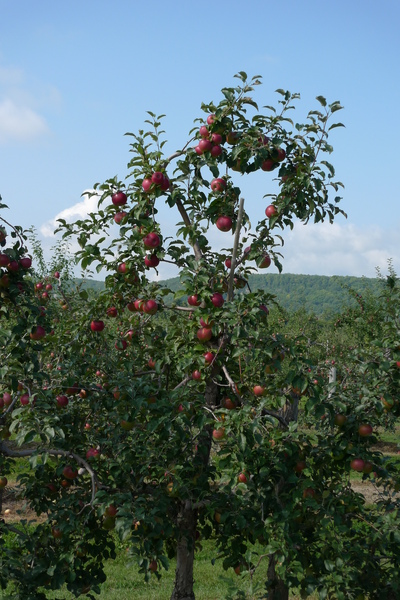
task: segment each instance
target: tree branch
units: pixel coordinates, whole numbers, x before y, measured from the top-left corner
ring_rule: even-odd
[[[176,199],[176,205],[179,211],[186,226],[190,228],[192,224],[186,211],[180,199],[178,199],[180,198]],[[201,260],[202,256],[202,253],[199,246],[197,242],[194,242],[193,247],[195,257],[197,261]]]
[[[74,452],[60,449],[44,449],[38,450],[37,448],[33,448],[20,450],[14,450],[10,448],[3,442],[0,446],[0,451],[1,451],[8,456],[13,457],[25,457],[33,455],[36,452],[49,454],[53,456],[64,456],[70,458],[72,458],[88,472],[90,476],[92,485],[92,497],[91,504],[93,504],[97,488],[104,487],[99,482],[96,474],[86,460]]]
[[[235,235],[234,244],[231,262],[231,267],[229,277],[228,291],[227,298],[230,302],[233,298],[233,292],[234,276],[236,264],[237,251],[238,249],[240,234],[242,219],[243,219],[244,199],[241,197],[240,201],[237,222],[235,231]]]

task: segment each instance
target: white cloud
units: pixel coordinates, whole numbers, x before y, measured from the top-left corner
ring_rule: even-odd
[[[296,222],[294,229],[283,234],[285,242],[283,247],[276,247],[283,255],[282,264],[284,273],[327,275],[327,276],[340,275],[375,277],[377,266],[386,274],[388,261],[392,258],[395,271],[400,274],[400,251],[399,236],[400,224],[394,224],[390,230],[375,226],[362,228],[348,222],[331,224],[325,223],[303,225]],[[96,212],[98,199],[97,195],[89,195],[94,190],[87,190],[83,195],[82,201],[60,212],[53,219],[41,225],[40,232],[46,238],[53,238],[58,219],[64,219],[69,222],[86,217],[90,212]],[[215,250],[220,252],[224,247],[228,253],[234,242],[233,234],[220,232],[215,226],[211,226],[208,233],[209,240]],[[174,235],[175,227],[169,210],[162,208],[159,215],[164,235]],[[176,268],[167,263],[161,263],[158,278],[155,272],[149,274],[152,279],[164,279],[178,275]],[[275,267],[271,265],[270,269],[263,269],[259,273],[277,272]]]
[[[44,118],[42,117],[32,109],[26,106],[18,105],[13,101],[9,99],[5,99],[0,104],[0,144],[13,139],[21,141],[27,141],[42,135],[48,133],[49,129]]]
[[[374,277],[376,273],[376,266],[386,272],[388,260],[392,258],[395,270],[399,271],[400,263],[399,228],[385,229],[378,227],[367,227],[362,229],[352,224],[326,223],[304,225],[296,224],[293,230],[285,235],[285,242],[282,252],[284,256],[283,264],[284,272],[303,274],[336,275],[348,275]]]
[[[57,221],[58,219],[62,219],[68,222],[72,222],[78,219],[86,218],[89,213],[96,212],[99,195],[93,190],[87,190],[82,194],[83,200],[57,214],[54,218],[44,223],[40,228],[40,233],[45,237],[54,237],[54,231],[59,225]]]

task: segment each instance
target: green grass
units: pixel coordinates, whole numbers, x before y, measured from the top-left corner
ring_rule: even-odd
[[[107,581],[102,585],[101,594],[97,597],[102,600],[154,600],[169,600],[173,588],[176,562],[171,560],[170,569],[161,571],[162,577],[159,581],[154,574],[147,584],[135,565],[130,564],[122,549],[115,561],[108,561],[106,565]],[[232,569],[224,571],[222,567],[222,561],[218,560],[213,565],[212,560],[216,558],[216,548],[212,540],[208,540],[203,543],[202,548],[196,555],[194,570],[194,588],[196,600],[222,600],[226,598],[229,588],[230,579],[236,586],[246,592],[246,598],[254,600],[260,597],[260,594],[250,594],[250,580],[247,573],[237,576]],[[267,578],[267,560],[265,559],[257,570],[253,580],[254,585],[257,581],[262,588]],[[47,592],[47,600],[71,600],[75,597],[64,589],[57,592]],[[12,600],[11,589],[0,594],[0,600]]]

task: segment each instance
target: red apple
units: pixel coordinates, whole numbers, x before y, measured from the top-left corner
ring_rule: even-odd
[[[7,267],[9,271],[13,272],[17,272],[18,271],[20,266],[17,260],[11,260],[8,265]]]
[[[109,317],[114,318],[118,316],[118,309],[117,311],[116,307],[109,307],[106,312]]]
[[[54,274],[54,276],[57,280],[58,279],[60,278],[60,274],[57,270]]]
[[[236,408],[237,406],[236,402],[231,399],[232,398],[227,397],[223,399],[222,404],[223,408],[227,409],[228,410],[232,410]]]
[[[154,573],[155,572],[157,571],[158,567],[157,562],[156,560],[152,560],[149,565],[149,570]]]
[[[151,189],[152,185],[152,180],[149,178],[145,178],[142,183],[142,187],[145,192],[147,192]]]
[[[203,138],[208,138],[209,136],[209,132],[208,128],[204,125],[200,127],[199,132],[200,136]]]
[[[210,365],[213,361],[215,357],[214,353],[209,351],[204,354],[204,357],[206,365]]]
[[[229,269],[231,268],[232,264],[232,262],[230,258],[227,258],[225,261],[225,266]]]
[[[100,455],[101,454],[99,449],[95,448],[89,448],[86,453],[86,458],[89,459],[94,458],[98,458]]]
[[[272,204],[265,209],[265,213],[268,218],[270,218],[275,215],[277,214],[277,210],[275,206]]]
[[[234,145],[238,143],[240,139],[240,133],[235,131],[232,131],[227,134],[226,139],[227,143],[231,145]]]
[[[276,163],[271,159],[265,159],[261,165],[261,169],[264,171],[268,172],[273,170]]]
[[[68,480],[72,480],[76,478],[78,474],[78,471],[74,469],[69,465],[68,465],[66,466],[65,466],[62,472],[64,477]]]
[[[167,176],[163,175],[163,179],[160,185],[162,191],[166,191],[168,190],[170,186],[170,182]]]
[[[357,459],[353,459],[350,464],[351,468],[356,471],[361,472],[364,470],[365,465],[365,461],[359,458],[355,458]]]
[[[93,320],[90,326],[92,331],[96,332],[100,332],[104,329],[105,325],[103,321],[99,320]]]
[[[219,145],[222,143],[223,139],[221,134],[217,133],[212,133],[211,138],[214,143]]]
[[[107,516],[114,517],[117,515],[118,511],[117,507],[113,504],[111,504],[105,509],[105,513],[103,513]]]
[[[124,274],[126,273],[128,268],[125,262],[123,262],[118,265],[117,270],[119,273]]]
[[[32,263],[32,259],[29,257],[24,257],[19,260],[20,264],[23,269],[28,269],[31,267]]]
[[[284,149],[280,148],[278,148],[277,151],[277,158],[278,162],[282,162],[285,158],[286,157],[286,153]]]
[[[115,223],[120,224],[127,215],[128,214],[124,211],[119,211],[121,212],[116,213],[113,218],[114,218]]]
[[[0,281],[0,287],[5,288],[9,287],[9,278],[8,274],[5,274],[1,276]]]
[[[145,303],[144,300],[140,299],[136,299],[134,302],[135,310],[138,311],[142,311]]]
[[[226,216],[221,216],[216,220],[216,225],[218,229],[224,232],[229,232],[232,228],[232,220],[230,217]]]
[[[115,348],[120,351],[122,351],[126,350],[127,346],[127,341],[124,339],[120,339],[115,342]]]
[[[211,141],[207,139],[202,138],[199,142],[198,147],[201,151],[202,153],[210,151],[213,145]]]
[[[217,292],[216,292],[212,295],[211,300],[212,304],[216,307],[222,307],[225,301],[223,296],[221,293]]]
[[[154,268],[158,266],[160,261],[156,254],[151,254],[153,255],[146,256],[144,260],[146,266],[150,268]]]
[[[363,471],[363,473],[368,474],[372,472],[373,468],[373,464],[369,461],[365,461]]]
[[[207,328],[212,328],[212,327],[214,324],[214,320],[213,320],[209,317],[205,317],[205,319],[204,320],[202,316],[200,319],[200,323],[202,327]]]
[[[157,312],[158,308],[158,305],[156,301],[151,299],[151,300],[146,301],[143,307],[143,312],[145,312],[147,314],[153,315]]]
[[[143,242],[145,247],[151,249],[153,249],[157,247],[161,244],[161,242],[160,238],[157,233],[153,232],[149,232],[143,239]]]
[[[310,488],[306,488],[303,492],[303,498],[314,498],[315,496],[315,491],[314,489],[309,487]]]
[[[265,391],[265,387],[258,385],[257,385],[253,387],[253,392],[255,396],[260,396],[264,395]]]
[[[201,303],[199,299],[198,298],[197,294],[196,294],[188,297],[188,304],[192,306],[199,306]]]
[[[248,481],[248,479],[245,473],[244,474],[243,472],[238,475],[238,481],[241,483],[245,483],[245,485]]]
[[[224,438],[225,436],[225,430],[222,426],[222,428],[214,429],[212,435],[215,441],[216,440],[220,440]]]
[[[0,254],[0,267],[4,267],[8,265],[10,263],[10,259],[8,255],[4,254]]]
[[[162,184],[163,178],[164,176],[162,172],[157,171],[153,173],[151,179],[154,184],[159,186],[160,185]]]
[[[36,341],[37,340],[43,339],[45,337],[46,333],[43,327],[41,326],[37,326],[35,331],[30,333],[30,335],[31,339]]]
[[[68,397],[65,395],[58,395],[56,398],[56,402],[59,407],[65,407],[68,405],[69,401]]]
[[[212,332],[211,328],[205,327],[201,327],[197,332],[197,337],[199,341],[204,342],[209,341],[212,337]]]
[[[216,178],[211,181],[211,182],[210,186],[212,191],[215,192],[223,192],[226,188],[226,180],[222,178]]]
[[[52,532],[52,536],[56,539],[60,539],[62,537],[62,533],[60,529],[59,528],[53,527],[51,531]]]
[[[336,426],[342,427],[345,423],[347,421],[347,417],[345,415],[337,413],[334,417],[334,422]]]
[[[223,151],[222,147],[219,145],[213,145],[210,151],[211,156],[212,156],[215,158],[221,155]]]
[[[265,254],[259,261],[257,264],[258,268],[268,268],[271,264],[271,259],[269,255],[267,254]]]
[[[215,114],[210,114],[209,116],[208,114],[207,120],[207,124],[211,125],[215,122],[216,116]]]
[[[295,466],[295,472],[300,473],[306,468],[306,462],[304,461],[298,461]]]
[[[26,394],[21,395],[20,400],[21,404],[24,405],[24,406],[29,404],[30,402],[30,397],[28,393],[24,393]]]
[[[369,436],[372,434],[373,430],[371,425],[367,424],[362,424],[361,426],[360,424],[358,431],[360,436],[365,437]]]
[[[193,371],[192,375],[192,379],[195,380],[201,380],[201,372],[198,370],[194,370],[196,371]]]
[[[114,193],[112,197],[112,203],[116,206],[121,206],[126,204],[127,202],[127,197],[125,193],[121,191],[117,191],[119,192]]]
[[[12,402],[12,395],[7,392],[6,391],[3,395],[3,401],[5,406],[9,406]]]

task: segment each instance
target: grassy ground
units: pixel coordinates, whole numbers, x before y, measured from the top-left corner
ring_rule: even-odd
[[[212,562],[216,555],[215,547],[213,541],[205,541],[202,549],[196,554],[194,578],[195,582],[194,589],[197,600],[224,600],[232,587],[240,588],[244,593],[243,600],[255,600],[261,597],[261,592],[267,577],[267,565],[265,560],[260,566],[254,576],[252,584],[248,574],[236,575],[232,569],[224,572],[221,561]],[[175,563],[171,561],[170,571],[162,571],[162,577],[160,581],[153,575],[147,584],[135,565],[130,565],[122,550],[117,559],[106,564],[107,580],[102,586],[101,594],[97,597],[101,600],[168,600],[172,593],[175,571]],[[72,600],[74,597],[64,589],[57,592],[47,592],[47,600]],[[12,593],[10,589],[5,592],[0,592],[0,600],[12,600]],[[293,595],[291,599],[298,600],[299,596]]]

